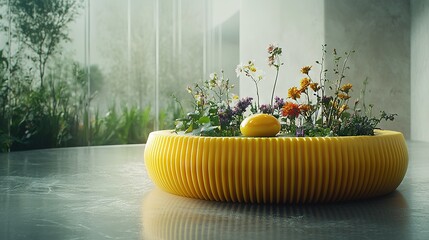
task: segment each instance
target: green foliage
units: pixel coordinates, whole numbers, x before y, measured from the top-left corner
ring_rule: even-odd
[[[148,134],[153,130],[153,120],[150,105],[143,109],[140,109],[135,106],[130,107],[125,106],[121,108],[121,113],[118,113],[114,105],[109,108],[108,112],[104,118],[99,118],[98,111],[95,115],[95,117],[91,124],[91,145],[106,145],[117,144],[142,143],[146,142]]]
[[[97,91],[88,93],[88,75],[83,67],[78,64],[65,61],[57,60],[54,66],[56,70],[51,74],[47,75],[45,87],[41,87],[33,84],[32,78],[28,76],[18,58],[12,58],[19,67],[7,69],[8,65],[8,58],[2,57],[0,68],[1,78],[0,99],[1,103],[0,110],[0,151],[37,149],[44,148],[92,145],[138,143],[144,143],[147,139],[149,132],[153,130],[154,117],[149,104],[141,108],[135,106],[131,107],[122,106],[117,109],[114,105],[108,109],[108,114],[100,118],[98,110],[92,115],[89,107]],[[161,128],[172,128],[173,119],[179,115],[179,109],[175,106],[168,106],[169,110],[161,110],[160,115]],[[102,76],[96,67],[91,67],[93,73],[99,76],[97,81],[102,81]],[[10,70],[10,81],[8,81],[7,70]],[[66,72],[66,75],[55,75],[59,72]]]
[[[9,4],[11,12],[11,17],[14,37],[27,46],[31,53],[29,56],[36,65],[39,72],[40,86],[43,87],[44,83],[45,72],[48,60],[60,49],[60,42],[69,40],[68,33],[68,24],[73,21],[81,6],[81,1],[77,0],[40,0],[36,1],[20,0],[11,0]]]
[[[8,64],[8,59],[4,55],[4,51],[0,49],[0,151],[5,151],[9,148],[12,141],[8,134],[9,130],[9,114],[8,116],[9,111],[8,96],[9,89],[8,87],[7,76],[6,76],[9,63]]]
[[[374,135],[374,130],[377,126],[382,120],[389,121],[393,121],[397,114],[388,114],[382,110],[379,118],[371,117],[365,115],[361,115],[357,113],[354,114],[350,117],[345,120],[339,127],[336,132],[337,132],[339,136],[347,136],[370,135]]]
[[[11,22],[0,21],[4,33],[12,32],[10,41],[14,42],[14,50],[9,57],[5,50],[0,50],[0,151],[23,150],[43,148],[110,144],[143,143],[147,140],[148,133],[153,130],[154,119],[149,102],[144,106],[122,106],[118,108],[114,105],[109,108],[105,116],[101,116],[98,110],[92,114],[91,106],[95,104],[94,100],[104,84],[104,77],[97,65],[91,65],[88,69],[60,54],[62,43],[69,40],[68,31],[68,25],[74,20],[82,6],[82,0],[39,0],[35,1],[19,0],[9,0]],[[179,114],[176,105],[165,110],[160,110],[160,128],[172,128],[173,121]],[[9,48],[8,42],[5,49]],[[6,3],[0,3],[1,7]],[[51,71],[47,72],[48,66]]]
[[[192,133],[193,135],[210,136],[235,136],[240,134],[239,125],[243,119],[243,114],[245,110],[251,103],[251,99],[243,109],[232,109],[231,104],[233,100],[233,96],[231,92],[234,86],[229,84],[229,79],[224,78],[223,71],[221,76],[219,76],[215,73],[211,74],[209,80],[204,81],[201,85],[197,84],[193,87],[188,87],[188,91],[193,100],[194,109],[186,114],[186,115],[176,119],[176,123],[175,128],[176,132],[182,132],[186,134]]]
[[[143,108],[142,109],[136,106],[128,107],[123,105],[118,113],[117,108],[115,105],[110,106],[106,115],[101,119],[97,110],[94,116],[93,121],[91,121],[91,145],[129,144],[146,142],[150,132],[154,130],[154,117],[151,111],[150,103],[149,105]],[[172,102],[166,109],[161,110],[159,115],[160,129],[171,129],[172,127],[173,119],[178,116],[178,109]]]
[[[70,130],[73,125],[77,124],[78,119],[76,116],[76,108],[70,107],[70,98],[71,92],[68,86],[65,82],[58,81],[57,83],[51,81],[46,88],[28,89],[24,85],[20,90],[18,86],[14,86],[13,91],[18,90],[20,93],[19,97],[14,97],[14,102],[11,106],[11,124],[10,128],[11,134],[16,140],[12,145],[12,150],[17,150],[43,148],[58,146],[67,146],[72,137]]]
[[[142,109],[135,106],[130,107],[122,106],[118,112],[116,105],[109,107],[108,112],[104,117],[100,117],[98,110],[92,117],[92,120],[88,122],[89,126],[85,127],[85,120],[86,114],[80,114],[76,112],[69,106],[62,105],[62,107],[69,107],[70,111],[59,110],[55,112],[53,108],[47,108],[47,102],[42,99],[53,99],[46,96],[46,92],[38,92],[27,96],[28,105],[21,105],[16,108],[22,110],[12,113],[11,137],[1,129],[0,134],[1,151],[7,151],[10,147],[11,151],[45,148],[87,145],[89,143],[93,145],[131,144],[142,143],[146,142],[150,132],[153,131],[154,119],[150,105]],[[172,115],[168,114],[168,110],[163,110],[160,114],[160,122],[173,122]],[[162,128],[171,128],[171,126],[165,125],[161,125]]]
[[[153,130],[154,117],[151,113],[150,103],[144,108],[122,106],[118,110],[115,106],[109,107],[107,115],[101,118],[97,110],[92,116],[89,107],[93,95],[88,96],[87,87],[87,75],[82,67],[77,64],[71,64],[70,69],[62,69],[66,72],[72,72],[72,75],[64,76],[48,75],[45,88],[32,85],[31,79],[25,77],[22,71],[17,71],[12,74],[13,80],[8,84],[7,78],[2,74],[1,83],[0,100],[6,104],[1,104],[0,151],[11,151],[45,148],[89,145],[117,144],[136,143],[144,143],[147,139],[149,132]],[[177,108],[170,107],[173,111],[161,111],[160,116],[162,122],[173,123],[173,115],[177,113]],[[57,71],[62,68],[62,64],[56,64]],[[164,124],[160,127],[172,127]]]

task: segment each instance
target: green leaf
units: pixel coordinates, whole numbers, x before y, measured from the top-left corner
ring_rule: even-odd
[[[211,119],[211,123],[214,125],[220,125],[220,121],[218,116],[216,115],[217,116],[213,116]]]
[[[192,124],[187,128],[189,129],[186,129],[185,133],[189,133],[193,131],[193,125]]]
[[[201,132],[205,133],[212,132],[212,131],[220,129],[220,126],[205,126],[201,128]]]
[[[201,124],[205,124],[210,122],[210,118],[208,116],[204,116],[200,118],[199,117],[198,123]]]
[[[217,107],[213,107],[209,109],[209,113],[214,114],[218,112],[218,111]]]

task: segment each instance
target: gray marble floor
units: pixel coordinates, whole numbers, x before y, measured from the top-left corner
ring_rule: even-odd
[[[166,193],[156,188],[148,177],[143,160],[144,145],[115,146],[40,150],[0,154],[0,239],[185,239],[429,239],[429,143],[408,142],[409,152],[409,169],[403,182],[396,191],[386,196],[370,200],[329,204],[297,205],[260,205],[212,202],[185,198]]]

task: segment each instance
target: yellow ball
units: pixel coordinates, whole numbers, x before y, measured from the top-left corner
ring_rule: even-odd
[[[269,137],[276,136],[279,131],[280,131],[281,127],[280,123],[277,118],[271,115],[267,114],[254,114],[244,119],[240,125],[240,130],[243,136],[252,137]]]

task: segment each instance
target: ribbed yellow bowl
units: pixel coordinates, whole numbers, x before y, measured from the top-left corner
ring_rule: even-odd
[[[159,188],[177,195],[208,200],[259,203],[286,203],[329,202],[368,198],[383,195],[395,190],[401,182],[406,172],[408,164],[408,154],[406,144],[402,133],[391,131],[376,131],[375,136],[337,137],[283,137],[261,138],[229,137],[203,137],[178,135],[168,130],[152,132],[149,136],[144,153],[145,164],[150,177]]]

